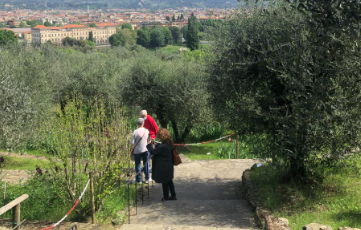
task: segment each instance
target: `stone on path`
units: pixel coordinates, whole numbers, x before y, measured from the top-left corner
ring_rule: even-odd
[[[143,205],[138,204],[137,216],[134,211],[130,217],[131,225],[125,224],[117,229],[124,230],[164,230],[209,230],[254,229],[258,228],[254,220],[254,214],[251,207],[246,200],[240,199],[241,180],[243,171],[257,162],[254,160],[220,160],[216,161],[200,161],[185,163],[175,167],[175,177],[174,182],[178,201],[160,201],[162,197],[162,188],[161,184],[156,184],[151,188],[149,200],[146,198]]]
[[[357,228],[344,227],[340,227],[340,228],[337,229],[340,230],[361,230],[361,229]]]
[[[315,223],[311,223],[303,227],[303,230],[332,230],[332,227],[331,226]]]

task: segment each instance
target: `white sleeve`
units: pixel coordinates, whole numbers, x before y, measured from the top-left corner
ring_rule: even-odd
[[[132,135],[131,142],[130,140],[130,145],[134,145],[135,143],[135,130]]]

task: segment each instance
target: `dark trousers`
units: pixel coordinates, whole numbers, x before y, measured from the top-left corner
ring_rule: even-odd
[[[172,197],[176,197],[176,195],[173,181],[171,179],[171,181],[164,183],[162,183],[163,193],[164,199],[169,199],[169,191]]]
[[[145,180],[149,180],[149,166],[147,162],[148,162],[149,154],[148,150],[147,152],[136,154],[134,154],[135,164],[135,169],[137,174],[136,176],[136,180],[137,182],[141,182],[142,180],[142,173],[140,172],[141,170],[141,160],[143,160],[144,171],[145,175]]]

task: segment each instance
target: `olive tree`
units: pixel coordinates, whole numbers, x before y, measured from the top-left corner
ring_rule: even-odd
[[[204,67],[196,62],[190,62],[182,59],[170,60],[163,60],[158,57],[154,57],[154,54],[149,51],[141,54],[141,61],[137,58],[134,59],[128,70],[128,74],[125,80],[119,83],[120,92],[124,101],[129,105],[138,105],[156,115],[162,127],[168,128],[172,128],[176,142],[181,142],[185,141],[194,125],[198,124],[209,116],[208,99],[209,95],[206,89],[206,77]]]
[[[307,177],[312,170],[312,162],[325,154],[332,158],[345,154],[355,147],[359,146],[360,107],[359,102],[361,85],[359,81],[360,51],[356,39],[359,35],[358,25],[361,14],[360,4],[355,1],[306,1],[294,1],[294,3],[280,4],[264,9],[257,7],[247,17],[240,15],[223,27],[214,47],[215,60],[210,66],[210,91],[212,91],[212,101],[216,112],[219,116],[237,118],[233,126],[241,132],[255,132],[266,133],[272,140],[269,145],[274,162],[284,162],[292,177],[301,179]]]

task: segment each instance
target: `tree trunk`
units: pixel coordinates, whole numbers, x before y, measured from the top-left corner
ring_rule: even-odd
[[[194,125],[187,125],[180,139],[181,142],[185,142],[185,139],[188,137],[191,130],[193,126]]]
[[[167,128],[168,122],[165,118],[162,112],[156,112],[156,114],[162,128]]]
[[[178,143],[182,140],[179,139],[179,132],[177,124],[175,120],[171,120],[171,122],[175,138],[175,142]]]

